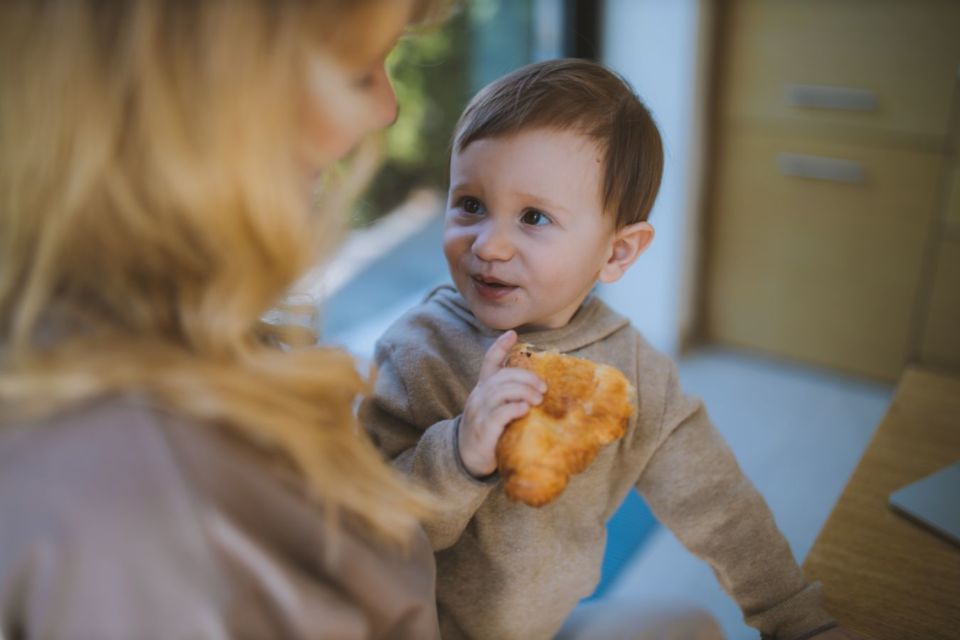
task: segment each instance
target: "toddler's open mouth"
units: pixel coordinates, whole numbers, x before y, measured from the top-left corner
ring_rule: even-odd
[[[481,297],[490,300],[498,300],[503,298],[513,292],[517,287],[508,283],[493,278],[475,275],[471,276],[476,290]]]

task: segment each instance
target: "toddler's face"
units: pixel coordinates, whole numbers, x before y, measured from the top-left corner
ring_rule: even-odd
[[[443,244],[453,281],[479,320],[488,327],[499,330],[518,328],[538,329],[564,327],[598,280],[610,281],[605,268],[612,254],[615,231],[613,215],[604,215],[601,202],[602,152],[592,140],[576,132],[537,129],[508,136],[478,140],[453,156]]]

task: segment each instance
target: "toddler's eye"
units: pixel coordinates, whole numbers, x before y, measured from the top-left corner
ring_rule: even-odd
[[[462,197],[459,204],[461,209],[468,214],[480,214],[483,210],[483,206],[481,202],[475,198],[468,196]]]
[[[534,209],[532,209],[524,212],[521,218],[522,223],[533,226],[539,226],[549,224],[550,220],[548,216],[542,212]]]

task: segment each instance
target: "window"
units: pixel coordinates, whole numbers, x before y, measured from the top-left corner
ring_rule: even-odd
[[[371,357],[374,341],[399,314],[418,302],[427,290],[449,279],[440,244],[442,203],[446,191],[450,140],[457,118],[470,97],[485,84],[529,62],[568,55],[594,58],[598,48],[599,2],[592,0],[471,0],[440,29],[402,40],[387,62],[400,106],[397,122],[385,132],[384,159],[381,170],[354,211],[351,235],[335,260],[321,269],[322,281],[306,278],[308,294],[321,302],[320,323],[324,340],[345,346],[360,356]]]

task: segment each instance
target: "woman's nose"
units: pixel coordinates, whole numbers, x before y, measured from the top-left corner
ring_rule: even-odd
[[[485,225],[476,238],[472,247],[472,252],[480,259],[486,261],[503,261],[508,260],[513,256],[514,247],[508,230],[501,225],[492,222]]]

